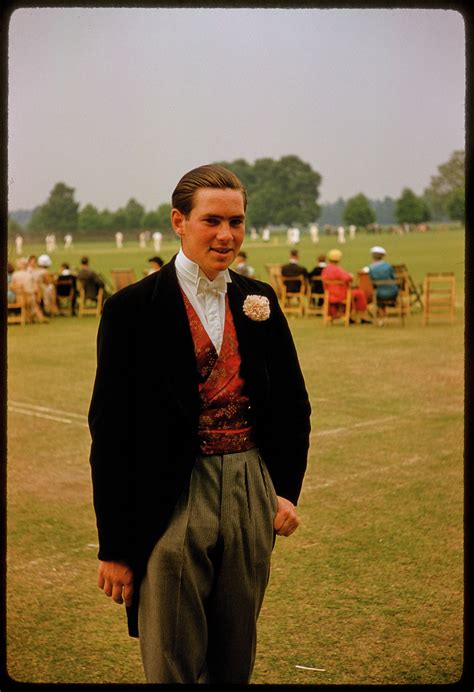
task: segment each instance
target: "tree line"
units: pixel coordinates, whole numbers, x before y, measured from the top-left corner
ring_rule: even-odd
[[[335,203],[322,208],[318,203],[321,175],[295,155],[288,155],[276,160],[269,158],[257,159],[253,165],[242,159],[218,162],[236,173],[248,190],[247,227],[263,228],[268,225],[279,226],[300,225],[304,227],[321,219],[325,223],[341,223],[363,227],[375,223],[391,223],[390,214],[395,222],[415,224],[433,220],[450,220],[463,221],[465,213],[464,174],[465,156],[463,150],[453,152],[448,162],[440,165],[436,174],[422,195],[418,196],[409,188],[405,188],[397,200],[387,197],[381,202],[372,203],[362,191],[345,201],[341,198]],[[126,205],[114,211],[106,209],[100,210],[89,202],[82,207],[74,198],[75,190],[63,182],[57,182],[45,203],[34,209],[26,224],[22,225],[11,213],[7,222],[10,234],[25,230],[35,233],[44,232],[73,233],[85,236],[120,231],[158,230],[166,234],[171,234],[170,220],[171,204],[161,203],[156,209],[147,211],[135,198],[130,198]]]

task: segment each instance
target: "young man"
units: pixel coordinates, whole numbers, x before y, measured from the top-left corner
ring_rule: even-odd
[[[307,462],[310,425],[310,406],[292,337],[273,290],[268,284],[244,277],[228,269],[237,256],[244,237],[246,193],[237,176],[219,165],[197,167],[183,176],[173,193],[171,223],[181,242],[180,252],[162,269],[113,295],[105,305],[98,336],[98,366],[89,416],[92,437],[91,464],[99,538],[99,587],[117,603],[126,602],[130,635],[139,637],[146,678],[148,683],[248,683],[252,674],[256,642],[256,623],[267,583],[275,534],[288,536],[298,527],[297,503]]]

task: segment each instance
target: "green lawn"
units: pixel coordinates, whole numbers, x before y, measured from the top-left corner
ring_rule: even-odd
[[[259,622],[259,641],[253,683],[261,684],[443,684],[457,682],[463,670],[463,502],[464,235],[461,231],[441,231],[403,236],[360,236],[344,245],[343,267],[355,272],[369,261],[368,247],[381,242],[394,263],[404,262],[418,285],[427,271],[455,271],[457,283],[456,324],[422,326],[420,311],[414,311],[404,328],[393,325],[381,329],[367,325],[321,327],[320,318],[290,319],[313,407],[313,426],[309,462],[299,506],[302,524],[292,538],[277,538],[270,582]],[[8,672],[14,680],[37,683],[144,683],[137,640],[128,637],[123,610],[104,596],[96,586],[97,546],[88,461],[90,439],[86,419],[95,367],[96,318],[60,318],[46,324],[8,327],[8,470],[7,635]],[[68,255],[59,249],[53,256],[55,269],[66,258],[74,267],[82,253],[90,256],[92,266],[107,275],[112,267],[133,267],[139,277],[154,251],[126,245],[120,253],[110,242],[77,247]],[[262,279],[266,279],[265,262],[283,261],[289,252],[281,237],[279,244],[246,243],[249,259]],[[311,269],[318,253],[336,245],[333,238],[324,237],[316,248],[306,238],[301,245],[301,261]],[[177,244],[164,244],[161,255],[168,260],[177,249]],[[40,253],[44,248],[31,246],[24,251]]]

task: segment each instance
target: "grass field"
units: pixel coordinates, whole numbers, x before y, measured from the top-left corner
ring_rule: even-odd
[[[313,408],[313,428],[308,469],[299,505],[302,524],[292,538],[277,538],[272,573],[260,619],[257,657],[253,684],[444,684],[457,682],[463,671],[463,495],[464,237],[463,231],[439,231],[401,236],[360,236],[344,245],[343,267],[354,272],[369,261],[368,248],[376,242],[385,246],[393,263],[405,262],[417,284],[427,271],[455,271],[457,283],[456,323],[422,326],[420,311],[414,311],[404,328],[393,325],[380,329],[367,325],[321,327],[320,318],[290,319]],[[60,318],[46,324],[8,327],[8,445],[7,658],[9,675],[17,681],[39,683],[144,683],[137,640],[128,637],[123,610],[104,596],[96,587],[97,541],[92,505],[88,457],[90,440],[86,420],[95,367],[96,318]],[[133,267],[139,277],[154,251],[126,245],[120,253],[112,244],[99,243],[54,253],[54,269],[66,258],[74,267],[82,254],[89,254],[92,266],[107,276],[112,267]],[[246,242],[250,262],[265,280],[264,263],[284,261],[289,251],[282,239],[269,245]],[[317,248],[304,239],[300,247],[302,263],[311,268],[318,253],[336,245],[333,238],[323,237]],[[177,250],[177,244],[164,244],[161,254],[166,261]],[[44,249],[34,245],[24,251],[39,254]]]

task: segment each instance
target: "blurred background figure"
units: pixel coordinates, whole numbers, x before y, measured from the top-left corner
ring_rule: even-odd
[[[352,223],[349,227],[349,237],[351,240],[355,239],[356,231],[356,226],[353,224]]]
[[[154,257],[149,258],[148,262],[150,263],[150,267],[148,271],[147,272],[148,275],[155,273],[155,272],[160,270],[164,263],[163,259],[162,258],[158,256],[154,256]]]
[[[316,294],[321,297],[318,300],[318,306],[322,305],[323,301],[324,291],[324,287],[323,282],[315,279],[320,279],[322,271],[326,265],[326,257],[324,254],[320,254],[317,259],[318,261],[317,265],[308,273],[308,278],[310,283],[311,289],[311,294]]]
[[[64,249],[69,249],[73,247],[73,236],[69,233],[64,236]]]
[[[11,278],[10,289],[17,295],[22,294],[25,302],[26,322],[38,322],[45,323],[49,321],[45,316],[41,309],[38,299],[33,272],[28,269],[28,258],[21,258],[17,260],[16,269],[13,273]]]
[[[394,267],[385,260],[386,250],[380,246],[373,246],[370,251],[372,255],[372,262],[368,268],[369,277],[373,282],[388,280],[396,280],[396,275]],[[385,322],[386,310],[387,307],[395,304],[399,289],[397,285],[379,285],[376,289],[377,314],[378,320],[377,322],[378,326],[383,326]]]
[[[52,263],[51,259],[47,254],[43,254],[38,257],[38,272],[40,279],[39,283],[40,299],[40,304],[44,313],[48,316],[57,314],[58,312],[56,293],[55,280],[53,275],[50,270]]]
[[[117,231],[115,234],[116,247],[120,250],[123,246],[123,234],[121,231]]]
[[[48,233],[45,238],[46,250],[47,253],[54,252],[56,249],[56,237],[54,233]]]
[[[15,243],[16,253],[17,255],[21,255],[23,250],[23,237],[19,232],[15,237]]]
[[[262,240],[265,242],[269,242],[270,240],[270,228],[266,227],[265,227],[262,232]]]
[[[162,233],[158,231],[155,231],[152,235],[153,243],[155,252],[159,252],[161,248],[162,237]]]
[[[329,314],[334,317],[338,315],[338,305],[344,302],[347,294],[347,288],[351,283],[353,279],[353,275],[342,268],[339,264],[342,257],[342,252],[337,249],[332,249],[327,254],[328,265],[322,269],[321,276],[323,280],[334,281],[342,281],[345,285],[337,284],[331,285],[327,285],[329,296]],[[370,323],[367,313],[367,299],[363,290],[354,286],[352,289],[352,309],[357,315],[363,324]]]
[[[258,239],[258,235],[257,231],[255,227],[251,227],[250,232],[250,238],[253,242],[254,241]]]
[[[317,224],[315,223],[314,223],[310,225],[310,230],[309,228],[310,235],[312,242],[316,244],[317,243],[319,242],[319,229]]]
[[[110,295],[106,288],[104,279],[89,267],[89,258],[85,256],[81,258],[81,267],[77,275],[77,281],[82,282],[86,299],[97,300],[97,297],[99,288],[104,289],[104,300]]]
[[[291,249],[288,263],[282,265],[281,270],[282,276],[289,277],[302,275],[306,278],[308,275],[307,269],[303,266],[299,264],[299,251],[296,249]],[[298,280],[293,282],[288,282],[286,286],[289,292],[298,292],[300,289],[300,281]]]
[[[343,225],[339,225],[337,229],[338,241],[341,244],[346,242],[345,235],[345,229]]]
[[[16,293],[12,290],[11,286],[13,274],[15,270],[14,265],[10,262],[8,262],[7,267],[7,299],[8,303],[12,303],[16,302]]]
[[[141,231],[139,234],[138,238],[139,246],[142,249],[146,248],[146,235],[144,231]]]
[[[255,273],[254,268],[247,263],[247,256],[246,252],[242,251],[237,255],[235,262],[236,263],[234,269],[237,273],[247,277],[252,278]]]
[[[288,244],[293,245],[297,245],[300,241],[300,230],[299,228],[295,226],[290,226],[287,232],[287,238]]]

